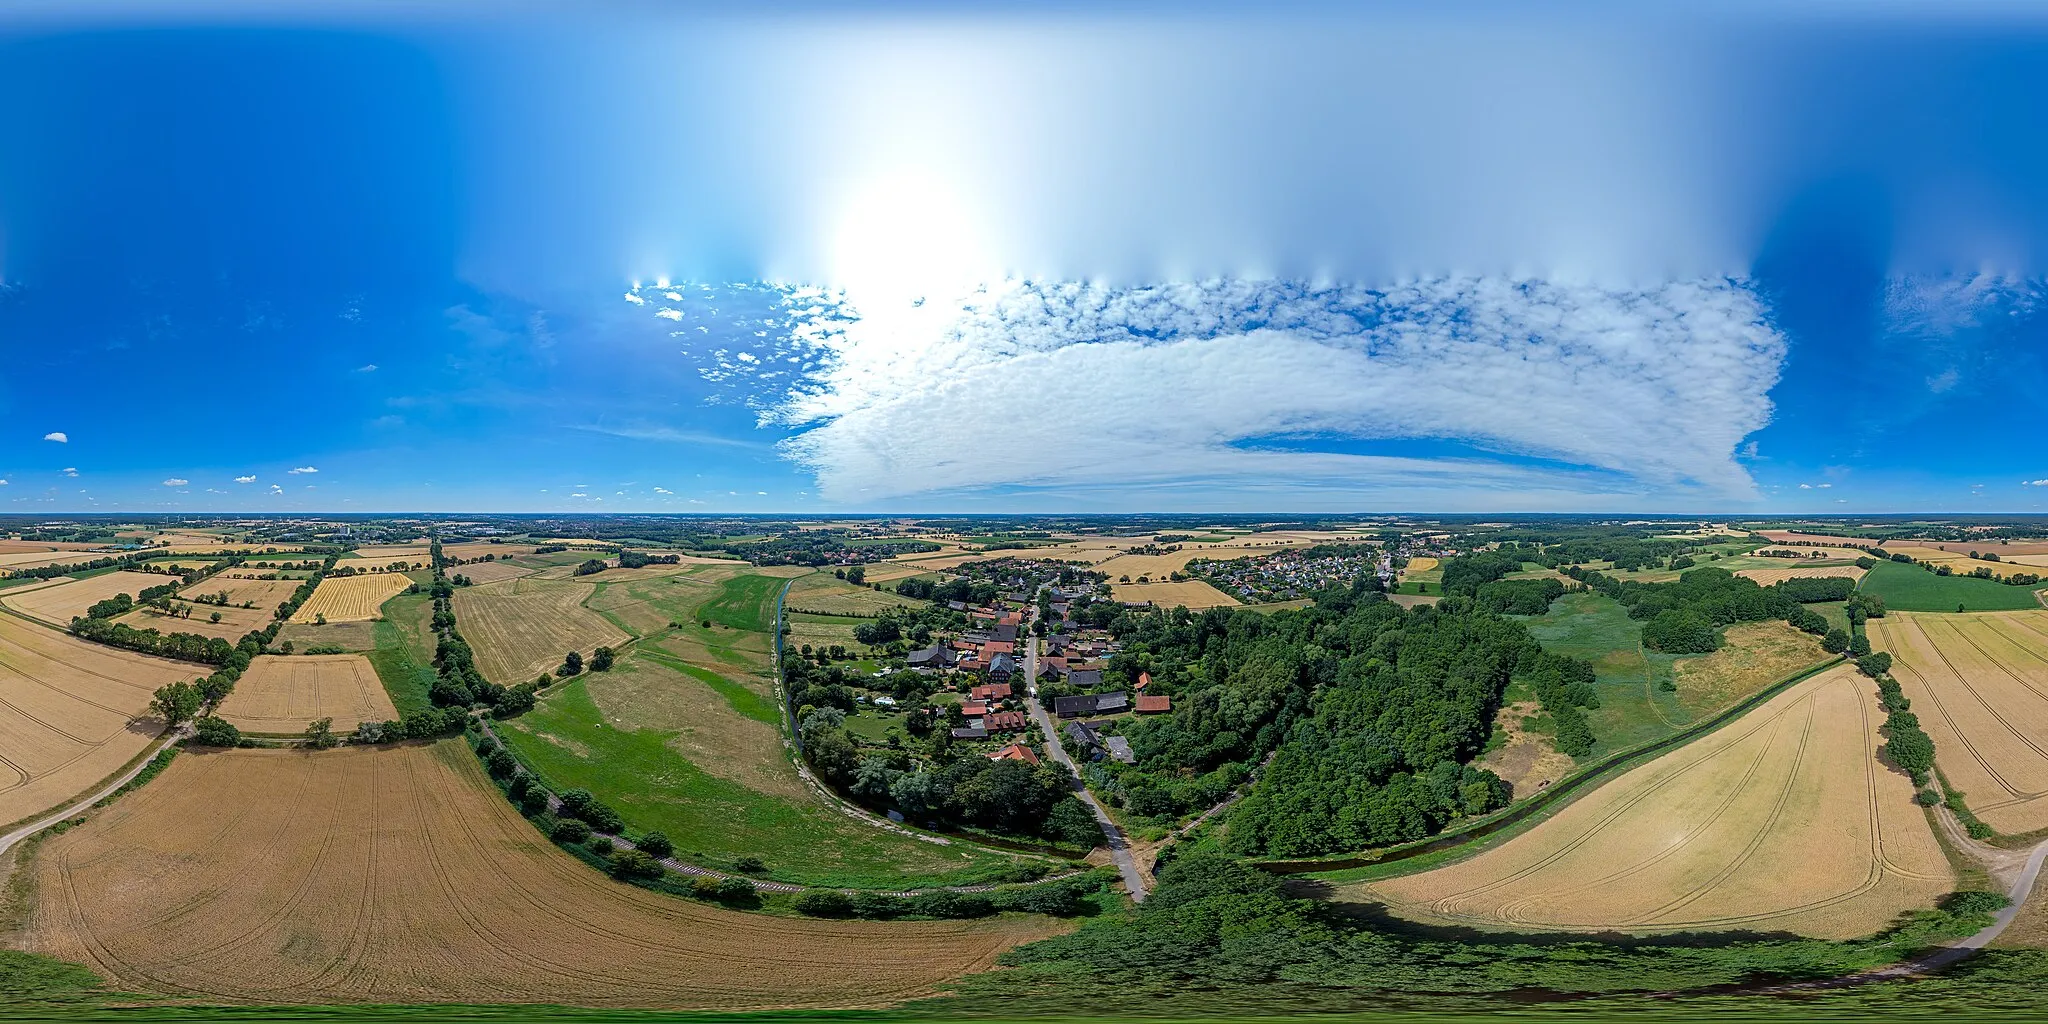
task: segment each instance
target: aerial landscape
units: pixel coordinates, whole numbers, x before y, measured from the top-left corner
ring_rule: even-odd
[[[1422,5],[386,3],[83,0],[1,6],[0,329],[0,1020],[1008,1021],[2048,1018],[2048,338],[2048,8],[2030,4]]]

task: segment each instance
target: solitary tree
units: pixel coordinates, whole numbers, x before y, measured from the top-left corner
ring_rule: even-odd
[[[332,718],[324,718],[312,721],[303,733],[308,744],[316,749],[328,749],[338,745],[340,739],[332,732]]]
[[[175,682],[156,689],[150,705],[151,710],[166,722],[166,728],[174,728],[191,719],[202,706],[203,696],[199,689],[187,682]]]

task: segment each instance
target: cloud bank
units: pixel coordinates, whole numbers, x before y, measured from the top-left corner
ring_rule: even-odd
[[[1612,501],[1749,501],[1758,493],[1734,452],[1745,436],[1766,424],[1786,344],[1742,282],[1712,278],[1630,290],[1502,278],[1439,278],[1385,289],[1321,288],[1286,282],[1233,280],[1143,288],[1013,282],[978,290],[957,303],[920,301],[878,308],[812,290],[789,290],[784,315],[751,346],[732,340],[701,355],[703,375],[756,407],[764,424],[796,429],[781,451],[814,474],[825,500],[852,504],[1007,487],[1085,491],[1227,483],[1261,501],[1325,501],[1352,507],[1429,503],[1580,507]]]

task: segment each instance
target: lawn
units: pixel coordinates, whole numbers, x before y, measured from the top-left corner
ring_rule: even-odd
[[[2032,609],[2042,607],[2032,588],[1963,576],[1941,576],[1914,565],[1886,561],[1880,563],[1864,577],[1860,589],[1882,599],[1887,609],[1926,612],[1987,611]]]
[[[1592,593],[1571,593],[1556,600],[1545,615],[1522,620],[1544,649],[1590,661],[1595,666],[1599,708],[1586,713],[1596,741],[1594,757],[1669,735],[1694,719],[1674,691],[1663,690],[1659,684],[1674,680],[1674,657],[1645,650],[1640,643],[1641,623],[1628,617],[1627,610],[1609,597]]]

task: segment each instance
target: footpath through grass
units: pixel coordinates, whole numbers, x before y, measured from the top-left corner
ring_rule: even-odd
[[[1992,611],[2035,609],[2043,607],[2034,592],[2042,587],[2015,586],[1968,576],[1942,576],[1915,565],[1886,561],[1880,563],[1866,574],[1859,588],[1881,599],[1889,610],[1924,612]]]

